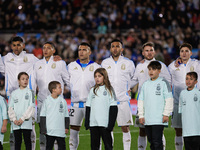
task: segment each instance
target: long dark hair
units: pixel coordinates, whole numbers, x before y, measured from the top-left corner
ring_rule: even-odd
[[[108,90],[112,97],[113,95],[113,89],[109,80],[108,74],[106,70],[107,69],[101,68],[99,68],[95,70],[94,75],[94,77],[96,73],[100,73],[104,78],[103,80],[103,84],[104,84],[106,89],[108,89]],[[98,90],[99,86],[98,84],[95,84],[93,91],[95,95],[97,95],[96,92]]]

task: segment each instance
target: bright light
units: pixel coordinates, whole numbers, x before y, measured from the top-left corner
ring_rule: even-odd
[[[22,9],[22,5],[19,5],[18,8],[20,11]]]
[[[163,15],[164,14],[159,14],[159,18],[160,16],[162,19]]]

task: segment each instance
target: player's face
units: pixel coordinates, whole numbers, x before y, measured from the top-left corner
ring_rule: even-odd
[[[196,78],[192,77],[194,76],[186,75],[186,85],[189,89],[193,89],[195,85],[197,82],[198,81],[194,79]]]
[[[25,44],[21,43],[23,42],[17,41],[13,41],[11,45],[11,49],[12,49],[14,54],[17,55],[19,55],[25,47]]]
[[[155,55],[155,51],[153,47],[149,46],[145,46],[143,49],[142,55],[143,55],[146,60],[152,60],[153,59]]]
[[[29,78],[27,75],[21,75],[20,79],[18,81],[21,88],[26,88],[28,84]]]
[[[149,68],[148,71],[150,77],[152,81],[156,80],[158,78],[161,71],[161,70]]]
[[[45,44],[43,47],[43,54],[45,58],[49,58],[49,57],[53,56],[54,52],[55,54],[55,49],[50,45],[52,44]]]
[[[81,62],[84,61],[89,61],[89,57],[91,53],[91,51],[89,47],[85,45],[80,45],[78,49],[78,55]]]
[[[110,50],[112,57],[119,57],[123,51],[122,44],[119,42],[113,42],[112,44],[111,42],[111,46]]]
[[[98,72],[97,72],[94,77],[95,79],[96,84],[101,85],[105,84],[104,83],[103,81],[104,79],[103,75],[102,75]]]
[[[56,87],[55,92],[58,96],[62,94],[62,91],[61,84],[57,84]]]
[[[192,54],[192,53],[188,47],[182,47],[180,50],[180,58],[184,61],[188,61]]]

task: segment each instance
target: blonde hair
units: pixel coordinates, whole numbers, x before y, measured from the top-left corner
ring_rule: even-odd
[[[101,68],[99,68],[95,70],[94,75],[94,77],[96,73],[100,73],[103,77],[103,84],[104,84],[106,89],[108,89],[108,90],[112,97],[113,95],[113,87],[112,87],[110,82],[109,79],[108,74],[106,70],[107,69]],[[97,95],[96,92],[98,90],[99,86],[98,84],[95,84],[93,91],[95,95]]]

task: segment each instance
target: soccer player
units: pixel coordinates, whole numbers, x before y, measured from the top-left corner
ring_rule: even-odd
[[[150,78],[148,73],[148,69],[147,67],[151,61],[155,61],[154,55],[155,56],[154,44],[152,42],[148,42],[144,44],[143,43],[142,50],[142,54],[144,57],[144,63],[139,63],[136,67],[132,84],[134,84],[131,86],[135,86],[138,82],[139,83],[138,92],[138,94],[144,82],[148,80]],[[147,145],[147,141],[146,136],[145,129],[143,125],[139,124],[139,120],[138,115],[136,116],[135,125],[137,127],[139,127],[140,131],[139,129],[138,146],[138,150],[145,150]],[[161,72],[159,75],[159,76],[164,78],[165,79],[170,83],[171,83],[171,76],[166,65],[164,63],[160,62],[162,66],[161,71]],[[163,135],[163,139],[164,149],[165,147],[165,138]]]
[[[185,149],[188,150],[199,150],[200,148],[200,127],[199,129],[200,123],[200,99],[200,90],[195,87],[195,86],[197,83],[198,76],[196,72],[188,72],[186,76],[186,81],[187,89],[181,91],[179,101],[179,113],[182,113],[182,121],[183,133]]]
[[[192,59],[190,58],[192,54],[192,46],[188,43],[184,43],[179,47],[180,51],[180,57],[182,61],[182,63],[177,67],[175,67],[175,61],[171,63],[168,67],[172,78],[172,91],[174,99],[174,104],[172,120],[172,127],[174,127],[176,132],[175,140],[175,144],[176,150],[182,150],[183,148],[182,128],[181,114],[178,113],[179,97],[181,91],[186,88],[185,79],[187,72],[196,71],[199,75],[200,71],[200,66],[198,60]]]
[[[70,77],[71,100],[71,107],[69,115],[70,117],[70,137],[69,142],[70,150],[77,150],[79,142],[79,134],[80,128],[82,124],[83,119],[85,116],[85,103],[91,87],[95,85],[94,75],[94,71],[101,66],[96,63],[90,60],[89,57],[91,53],[91,46],[87,43],[84,42],[79,45],[78,50],[78,55],[79,59],[75,61],[70,63],[68,66],[68,70]]]
[[[128,93],[130,89],[130,84],[134,74],[135,68],[135,66],[133,62],[127,58],[126,59],[123,55],[122,57],[123,48],[123,44],[120,40],[116,39],[115,39],[111,42],[110,53],[111,51],[111,56],[103,61],[101,65],[102,65],[102,67],[106,69],[108,73],[109,79],[113,88],[115,92],[118,105],[118,113],[117,120],[118,126],[120,126],[122,130],[123,134],[123,142],[124,150],[129,150],[131,145],[131,136],[129,126],[134,124],[133,123],[131,110],[129,104],[130,97]]]
[[[37,100],[38,104],[37,115],[37,122],[40,123],[40,112],[43,101],[48,97],[46,96],[50,95],[50,91],[48,89],[48,84],[52,81],[59,81],[61,84],[62,89],[64,89],[64,83],[69,86],[69,75],[66,67],[67,67],[65,62],[61,60],[59,61],[54,61],[53,58],[53,54],[54,54],[56,50],[54,44],[51,42],[46,42],[43,46],[43,54],[44,58],[41,60],[37,61],[35,65],[34,66],[34,70],[36,82],[38,89]],[[46,139],[44,134],[40,134],[40,149],[44,149],[46,148],[45,143],[46,143]],[[58,146],[56,145],[55,145],[56,147]]]
[[[148,66],[148,71],[150,78],[150,79],[145,82],[142,86],[138,100],[138,108],[139,122],[144,125],[145,125],[145,130],[149,141],[151,145],[150,146],[151,150],[163,150],[163,144],[162,139],[163,135],[164,125],[168,125],[169,117],[173,109],[173,98],[171,90],[171,86],[169,84],[164,78],[160,77],[159,76],[159,75],[161,71],[161,64],[157,61],[151,61]]]
[[[18,36],[11,38],[11,48],[13,51],[12,53],[10,52],[2,58],[3,62],[3,65],[4,69],[0,71],[5,75],[5,88],[7,97],[9,98],[12,91],[16,90],[19,86],[17,77],[20,72],[26,72],[29,76],[29,82],[28,86],[30,89],[35,91],[35,87],[33,73],[33,64],[34,64],[39,60],[32,54],[28,54],[24,51],[22,50],[26,47],[22,38]],[[32,146],[32,150],[36,149],[35,148],[36,140],[35,127],[33,124],[33,129],[31,134]],[[12,150],[16,149],[14,147],[14,136],[12,132],[11,131],[10,138],[10,149]]]

